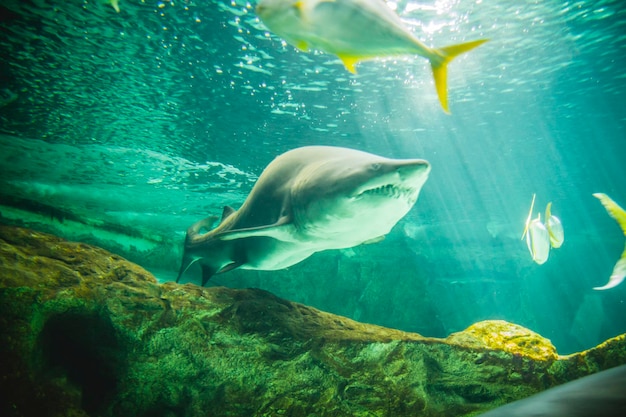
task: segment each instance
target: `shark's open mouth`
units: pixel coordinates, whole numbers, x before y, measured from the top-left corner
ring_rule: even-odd
[[[392,184],[388,184],[383,186],[382,186],[365,190],[358,194],[359,197],[369,195],[376,195],[394,198],[398,199],[399,198],[411,199],[415,193],[415,190],[411,188],[405,188],[396,186]]]

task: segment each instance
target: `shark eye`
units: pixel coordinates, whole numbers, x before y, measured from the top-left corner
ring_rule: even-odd
[[[372,163],[370,167],[370,168],[372,171],[376,171],[380,170],[381,166],[381,164],[379,163]]]

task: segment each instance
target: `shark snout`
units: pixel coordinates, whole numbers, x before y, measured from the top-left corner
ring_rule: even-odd
[[[361,197],[367,195],[392,195],[396,196],[403,195],[413,195],[419,192],[419,191],[426,181],[431,168],[428,161],[420,159],[413,159],[409,160],[393,160],[375,163],[370,166],[369,171],[370,178],[354,191],[353,196]]]
[[[417,180],[421,180],[422,184],[427,179],[431,169],[431,165],[428,161],[421,159],[416,159],[414,160],[410,160],[398,161],[398,165],[396,171],[401,181],[411,183]]]

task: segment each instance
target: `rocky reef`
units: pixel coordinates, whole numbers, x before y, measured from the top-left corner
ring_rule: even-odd
[[[609,340],[592,350],[560,357],[550,341],[525,328],[502,321],[480,322],[443,340],[361,323],[279,298],[259,289],[201,288],[195,285],[159,284],[149,272],[103,249],[16,227],[0,226],[0,414],[4,416],[393,416],[471,416],[581,376],[626,363],[626,342],[623,335]]]

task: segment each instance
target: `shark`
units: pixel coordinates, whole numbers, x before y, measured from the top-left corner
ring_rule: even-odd
[[[318,251],[350,248],[358,245],[380,241],[414,205],[431,169],[429,162],[422,159],[392,159],[353,149],[330,146],[305,146],[288,151],[278,156],[264,169],[244,202],[238,210],[225,205],[221,217],[210,216],[197,222],[187,229],[182,262],[176,283],[191,265],[198,262],[202,271],[202,287],[212,276],[239,268],[251,270],[276,270],[286,268],[302,261]]]
[[[592,374],[550,389],[521,400],[516,401],[479,415],[481,417],[591,417],[610,417],[626,415],[626,364],[617,367]]]

